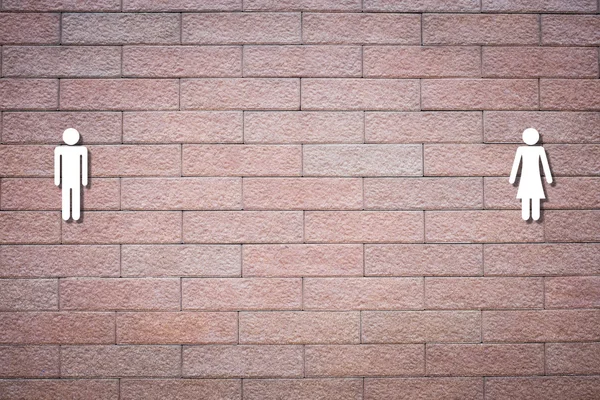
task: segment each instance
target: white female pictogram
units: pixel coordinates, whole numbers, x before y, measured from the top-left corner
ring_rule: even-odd
[[[62,185],[62,217],[66,222],[72,216],[73,220],[79,220],[81,213],[81,185],[87,186],[88,182],[88,152],[86,147],[80,145],[76,146],[80,139],[80,134],[76,129],[70,128],[64,131],[63,136],[63,140],[68,146],[59,146],[55,148],[54,164],[54,182],[56,186]]]

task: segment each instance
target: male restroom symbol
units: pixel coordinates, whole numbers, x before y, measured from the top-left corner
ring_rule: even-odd
[[[86,147],[80,145],[76,146],[80,139],[80,134],[76,129],[70,128],[64,131],[63,136],[63,140],[67,146],[59,146],[55,148],[54,163],[54,182],[56,186],[62,185],[62,218],[66,221],[72,216],[73,220],[79,220],[81,213],[81,185],[87,186],[88,182],[88,151]]]

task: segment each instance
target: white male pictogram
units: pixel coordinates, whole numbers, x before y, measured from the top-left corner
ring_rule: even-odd
[[[88,182],[88,151],[85,146],[77,145],[80,139],[80,134],[76,129],[70,128],[64,131],[63,136],[63,140],[67,146],[59,146],[55,148],[54,163],[54,182],[56,186],[62,185],[62,218],[66,221],[72,216],[73,220],[79,220],[81,213],[81,185],[87,186]]]

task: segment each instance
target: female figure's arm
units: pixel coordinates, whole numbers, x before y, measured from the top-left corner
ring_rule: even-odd
[[[540,156],[541,161],[545,177],[547,182],[550,184],[554,181],[553,180],[550,169],[545,150],[542,146]]]
[[[509,179],[509,183],[514,184],[519,167],[521,158],[521,148],[518,148],[516,153],[511,172]]]

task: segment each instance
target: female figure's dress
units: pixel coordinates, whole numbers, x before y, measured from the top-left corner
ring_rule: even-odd
[[[542,157],[545,157],[545,149],[541,146],[522,146],[517,149],[522,158],[522,163],[521,176],[519,182],[519,187],[517,195],[517,199],[546,199],[542,184],[542,180],[540,168],[540,162]]]

